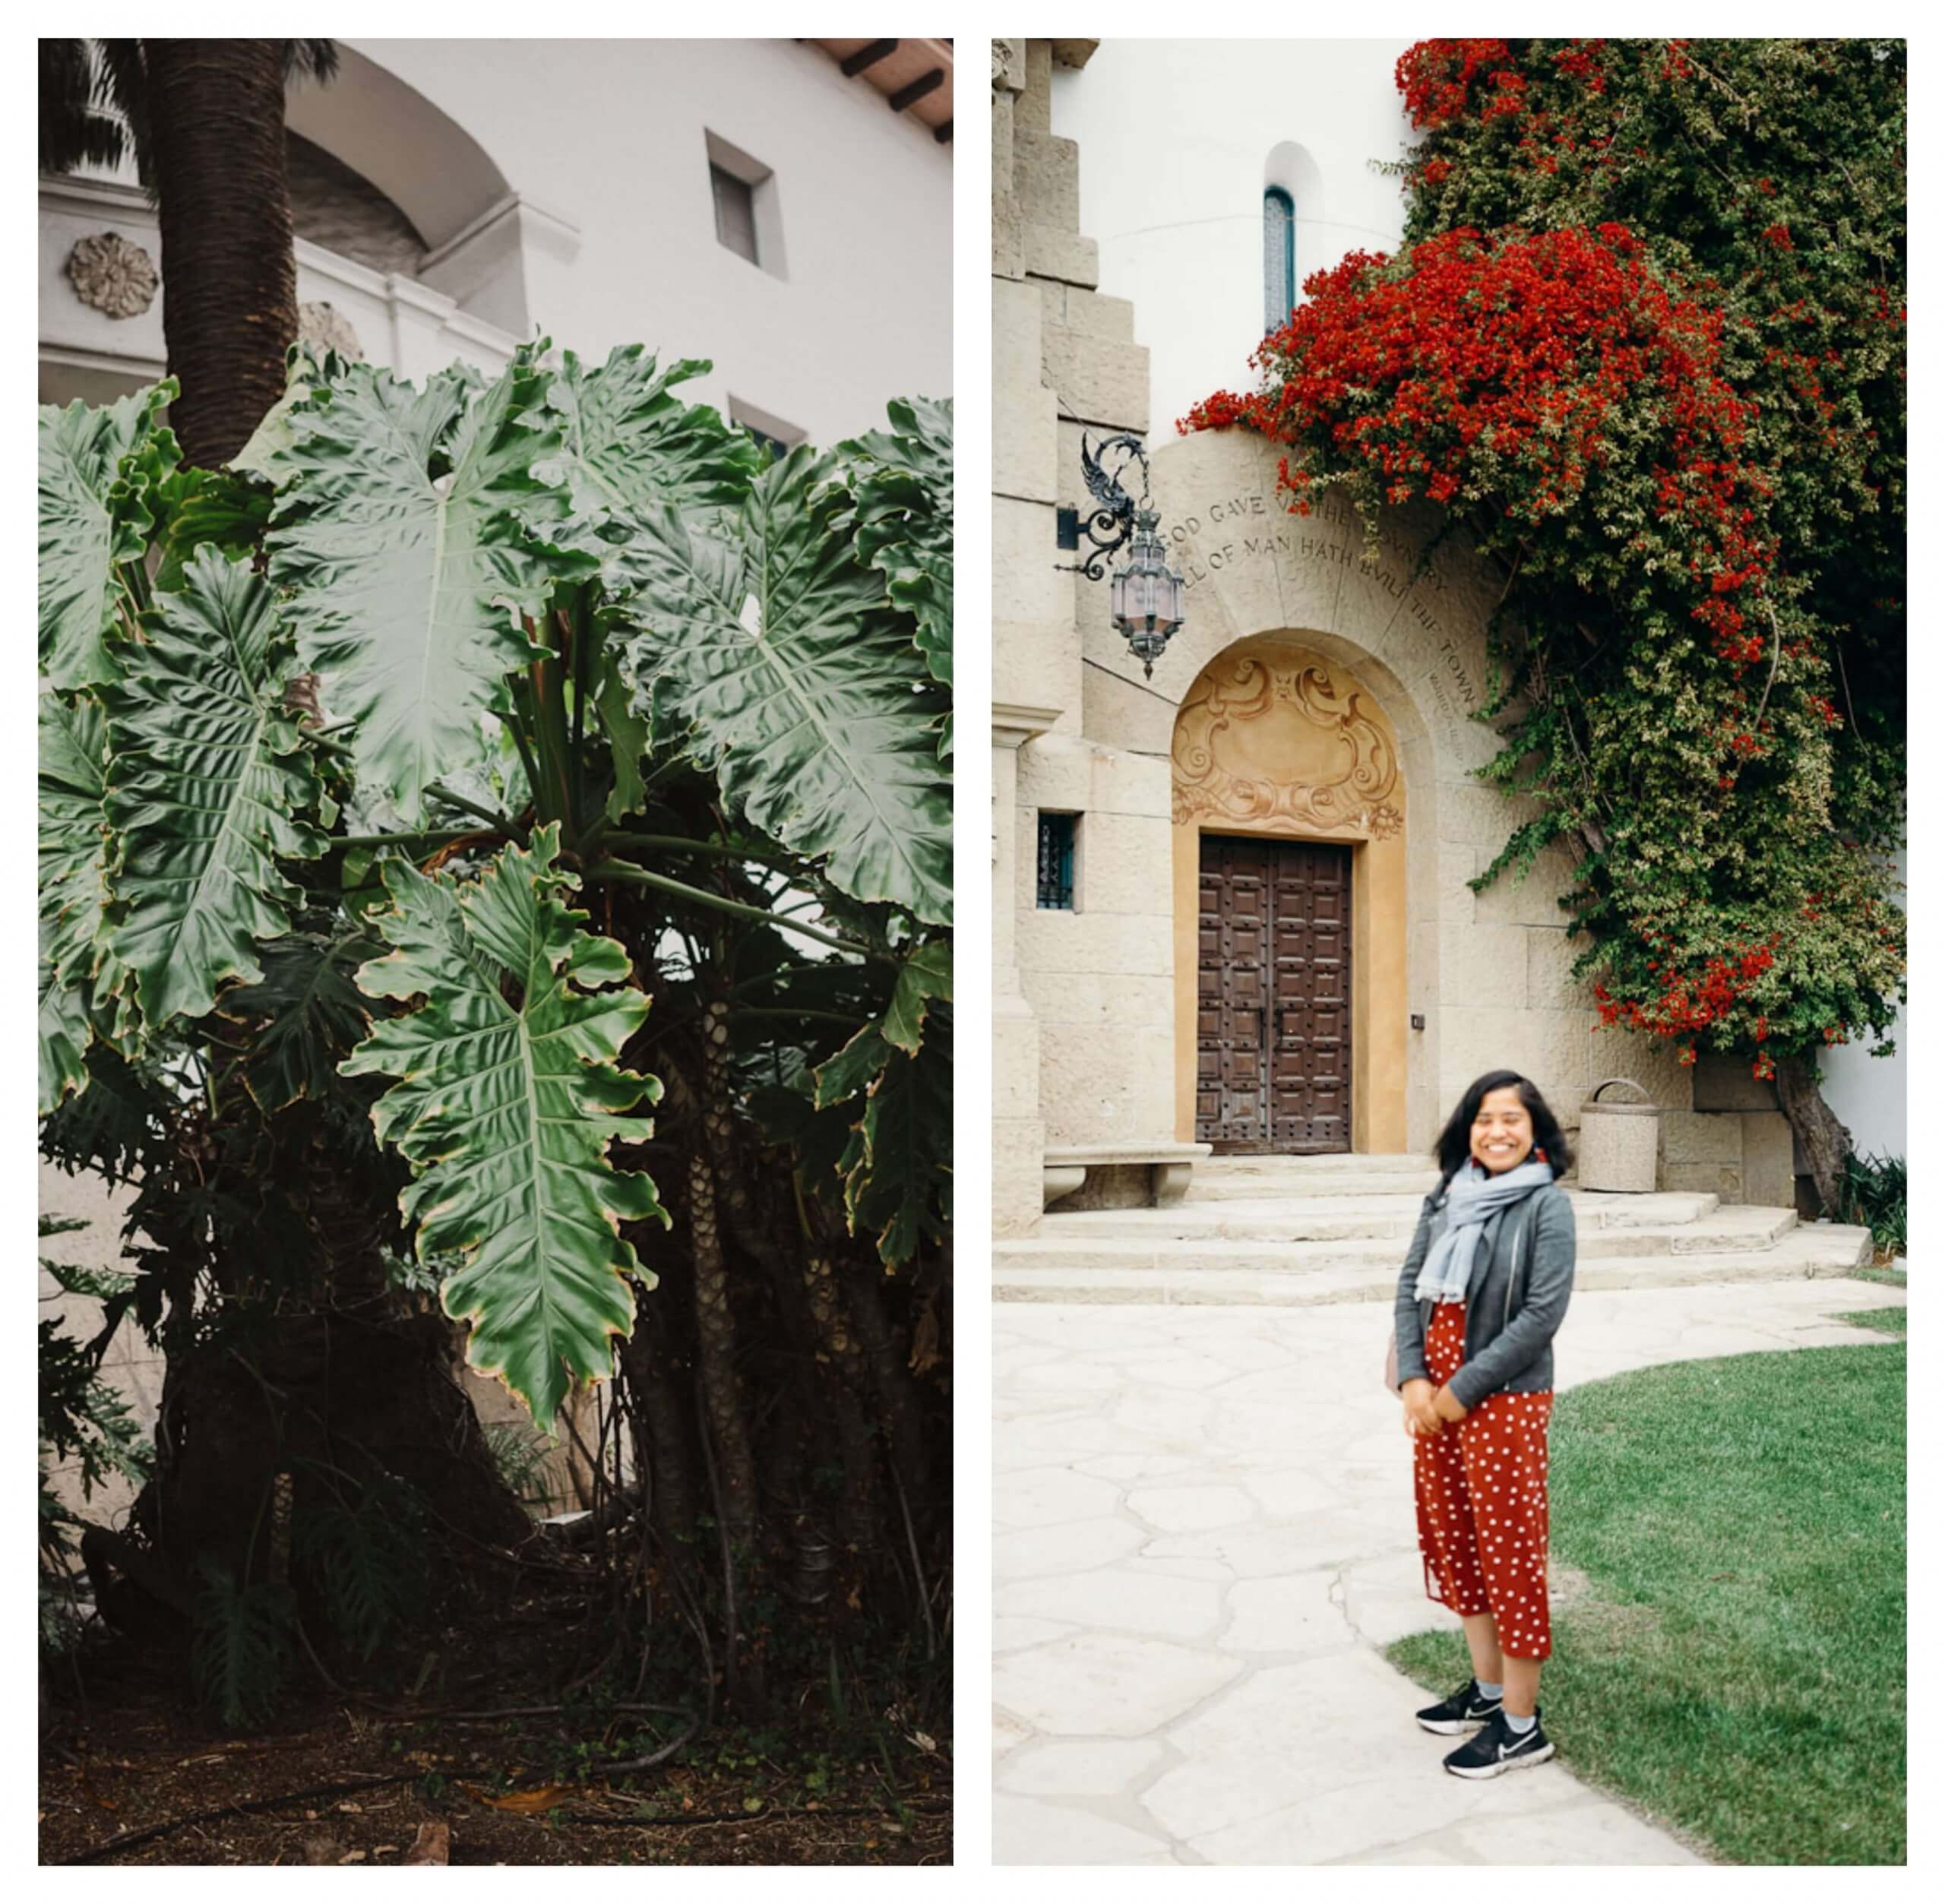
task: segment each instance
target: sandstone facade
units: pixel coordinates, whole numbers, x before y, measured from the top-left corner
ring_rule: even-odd
[[[1377,1153],[1425,1150],[1469,1080],[1500,1064],[1531,1075],[1570,1129],[1592,1086],[1617,1073],[1637,1079],[1665,1109],[1662,1185],[1785,1205],[1793,1200],[1790,1134],[1765,1086],[1697,1104],[1694,1077],[1667,1048],[1599,1029],[1559,903],[1571,866],[1564,849],[1550,850],[1523,881],[1470,889],[1523,815],[1516,803],[1469,776],[1497,751],[1491,729],[1473,718],[1489,691],[1486,631],[1499,582],[1431,509],[1387,513],[1374,551],[1348,505],[1330,498],[1299,517],[1278,499],[1276,451],[1242,432],[1151,440],[1150,482],[1171,564],[1187,579],[1187,621],[1148,679],[1109,622],[1108,587],[1058,567],[1055,510],[1087,504],[1080,467],[1082,433],[1150,432],[1147,361],[1132,306],[1099,293],[1093,245],[1079,230],[1078,147],[1048,131],[1045,90],[1055,62],[1084,66],[1093,42],[997,42],[994,81],[994,757],[995,1232],[1019,1235],[1058,1197],[1073,1205],[1166,1200],[1210,1147],[1211,916],[1205,840],[1301,842],[1330,849],[1349,874],[1343,999],[1324,1011],[1349,1086],[1342,1148]],[[1071,816],[1072,906],[1040,904],[1036,859],[1042,813]],[[1264,1002],[1273,1047],[1282,998]]]

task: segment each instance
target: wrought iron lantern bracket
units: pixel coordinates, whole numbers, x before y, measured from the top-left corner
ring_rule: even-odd
[[[1159,516],[1150,498],[1148,461],[1139,438],[1124,433],[1108,438],[1096,448],[1083,432],[1081,455],[1083,476],[1096,504],[1083,524],[1092,548],[1084,561],[1055,565],[1097,580],[1104,579],[1105,563],[1125,546],[1130,550],[1128,565],[1113,574],[1110,591],[1110,619],[1150,679],[1172,636],[1185,619],[1186,582],[1169,567],[1165,546],[1158,533]],[[1078,511],[1062,508],[1058,514],[1059,546],[1078,550],[1083,523]],[[1143,492],[1138,505],[1120,480],[1131,463],[1140,464]]]
[[[1120,480],[1131,463],[1138,463],[1142,473],[1142,503],[1148,501],[1148,463],[1140,438],[1126,432],[1110,436],[1093,447],[1083,432],[1080,452],[1083,479],[1096,502],[1084,518],[1077,509],[1062,508],[1057,511],[1058,546],[1078,552],[1083,533],[1092,546],[1083,561],[1055,565],[1058,569],[1078,572],[1096,581],[1105,579],[1105,563],[1127,544],[1134,532],[1136,504]],[[1106,460],[1119,452],[1111,468]]]

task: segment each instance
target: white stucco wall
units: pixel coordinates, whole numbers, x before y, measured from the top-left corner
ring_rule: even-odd
[[[490,368],[534,331],[597,362],[617,343],[647,342],[661,356],[713,359],[715,370],[683,394],[826,444],[881,425],[893,397],[950,394],[952,147],[814,46],[787,40],[347,40],[335,84],[293,90],[289,125],[384,191],[411,218],[430,250],[419,274],[377,272],[299,239],[299,299],[328,302],[353,325],[365,356],[416,380],[458,357]],[[64,274],[76,238],[114,229],[160,258],[154,217],[126,167],[114,178],[42,182],[39,271],[43,400],[103,400],[162,374],[162,299],[138,318],[110,319],[82,305]],[[759,266],[717,242],[710,176],[710,134],[769,170],[758,191]]]
[[[824,442],[883,424],[885,400],[903,394],[949,394],[951,362],[951,150],[813,46],[783,40],[356,41],[348,43],[422,93],[473,135],[517,194],[579,231],[579,248],[570,260],[542,255],[530,271],[527,315],[558,343],[599,358],[615,343],[644,340],[663,354],[713,359],[715,373],[688,393],[722,406],[732,394]],[[752,264],[716,242],[705,134],[711,131],[770,168],[787,277]]]
[[[1262,194],[1273,183],[1290,191],[1295,208],[1295,282],[1358,248],[1393,251],[1399,242],[1404,210],[1398,181],[1373,171],[1371,160],[1396,161],[1412,138],[1392,75],[1409,40],[1151,40],[1106,39],[1081,71],[1055,68],[1052,89],[1053,131],[1080,142],[1080,228],[1099,242],[1102,293],[1135,302],[1137,340],[1150,349],[1154,437],[1159,441],[1191,404],[1219,387],[1241,388],[1250,380],[1247,359],[1263,335]]]
[[[1821,1055],[1824,1095],[1833,1111],[1850,1130],[1855,1147],[1861,1152],[1894,1158],[1907,1155],[1906,1026],[1902,1012],[1886,1034],[1898,1046],[1892,1055],[1874,1058],[1870,1054],[1872,1041],[1867,1030],[1851,1043]],[[1908,878],[1907,855],[1901,851],[1896,859],[1896,877],[1901,883]]]

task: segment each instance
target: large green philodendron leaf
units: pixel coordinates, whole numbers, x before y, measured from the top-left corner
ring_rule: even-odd
[[[116,913],[113,947],[134,975],[144,1017],[150,1023],[206,1014],[226,981],[261,978],[257,941],[286,933],[302,894],[280,871],[277,860],[316,858],[324,846],[314,820],[320,786],[300,728],[283,701],[294,664],[273,590],[246,560],[232,562],[207,547],[188,562],[180,593],[158,594],[144,624],[145,640],[123,681],[104,690],[111,742],[105,807],[121,846],[112,878]]]
[[[87,1085],[84,1059],[98,1011],[111,1020],[128,1015],[126,975],[109,948],[103,928],[106,897],[103,773],[107,742],[100,709],[93,701],[43,692],[39,707],[40,1113],[45,1116]]]
[[[688,404],[670,394],[672,387],[711,369],[707,360],[679,360],[661,368],[644,346],[617,346],[600,368],[586,367],[573,351],[562,352],[562,367],[549,386],[549,406],[563,441],[559,468],[568,485],[576,516],[596,519],[630,517],[644,508],[664,506],[693,512],[741,504],[764,465],[763,453],[747,432],[726,423],[710,406]]]
[[[910,1259],[924,1237],[939,1238],[950,1217],[952,1115],[950,1026],[945,1036],[927,1041],[912,1057],[896,1050],[871,1086],[862,1115],[839,1162],[847,1219],[854,1233],[861,1229],[873,1235],[882,1263],[889,1269]]]
[[[339,365],[286,413],[291,441],[274,465],[286,477],[268,538],[273,580],[291,593],[287,609],[305,666],[320,675],[323,701],[333,723],[347,722],[362,792],[387,795],[408,824],[422,818],[427,783],[480,752],[479,721],[501,678],[536,653],[520,623],[542,612],[555,570],[527,535],[565,515],[567,493],[537,479],[533,466],[559,454],[559,438],[535,414],[545,378],[523,357],[482,392],[476,372],[456,368],[432,377],[422,393],[366,365]]]
[[[843,892],[864,901],[896,903],[928,922],[947,923],[951,914],[951,811],[932,732],[940,704],[899,616],[885,607],[881,578],[859,563],[848,539],[832,524],[845,499],[831,489],[833,460],[799,448],[766,471],[726,540],[667,508],[645,508],[617,566],[634,598],[625,606],[631,671],[658,707],[688,728],[697,762],[715,773],[730,805],[782,845],[824,864],[826,875]]]
[[[473,1324],[467,1358],[525,1399],[537,1422],[551,1425],[574,1379],[598,1380],[610,1371],[609,1336],[632,1330],[633,1299],[625,1276],[654,1281],[618,1231],[621,1220],[669,1219],[647,1175],[614,1171],[606,1159],[612,1138],[645,1139],[650,1121],[628,1113],[660,1096],[656,1081],[620,1070],[615,1061],[649,1010],[644,995],[625,985],[630,961],[619,944],[579,930],[587,916],[565,904],[571,878],[554,865],[558,827],[537,829],[531,852],[507,846],[476,881],[424,875],[402,859],[385,861],[383,877],[394,905],[371,922],[392,950],[360,969],[358,983],[372,997],[423,1000],[416,1010],[381,1022],[340,1068],[347,1074],[378,1072],[397,1078],[374,1112],[378,1134],[400,1150],[416,1174],[401,1207],[418,1226],[419,1260],[457,1254],[463,1262],[442,1286],[446,1313]]]
[[[951,685],[954,581],[953,501],[953,420],[951,401],[916,398],[888,404],[892,432],[874,432],[840,447],[852,458],[856,546],[862,559],[884,574],[888,596],[916,621],[915,640],[936,681]]]
[[[85,1055],[93,1033],[84,989],[62,979],[59,968],[56,928],[45,918],[39,921],[38,996],[38,1115],[49,1116],[68,1096],[84,1089],[87,1081]]]
[[[57,688],[74,691],[113,678],[117,669],[107,643],[118,618],[115,564],[141,558],[151,519],[146,498],[147,481],[165,474],[179,454],[172,435],[157,419],[176,388],[167,381],[102,408],[90,409],[78,400],[62,410],[43,406],[39,413],[39,652],[41,668]],[[124,482],[124,462],[133,454],[141,469],[137,481]]]

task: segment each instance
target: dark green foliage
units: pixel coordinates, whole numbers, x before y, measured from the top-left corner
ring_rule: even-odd
[[[382,1475],[360,1488],[340,1474],[319,1475],[295,1526],[293,1557],[315,1570],[333,1630],[360,1658],[369,1660],[394,1634],[421,1614],[426,1592],[426,1520],[424,1501],[416,1489],[391,1475]]]
[[[289,1586],[264,1580],[240,1588],[230,1573],[213,1561],[206,1561],[194,1611],[194,1630],[190,1657],[192,1681],[198,1698],[213,1709],[226,1728],[239,1732],[270,1716],[285,1682],[295,1646],[296,1602]]]
[[[1586,503],[1535,527],[1508,519],[1503,496],[1476,498],[1470,519],[1509,568],[1502,658],[1522,697],[1488,779],[1541,805],[1475,885],[1526,869],[1548,840],[1565,836],[1579,849],[1573,918],[1589,938],[1578,969],[1602,979],[1619,1022],[1743,1055],[1764,1077],[1778,1058],[1885,1029],[1903,992],[1903,931],[1887,856],[1904,837],[1906,49],[1900,40],[1750,39],[1425,41],[1401,62],[1400,80],[1425,137],[1406,163],[1408,247],[1459,230],[1548,232],[1623,226],[1644,245],[1656,271],[1719,327],[1722,373],[1756,419],[1739,454],[1761,474],[1761,515],[1748,533],[1775,549],[1760,661],[1724,669],[1691,620],[1694,580],[1659,511],[1599,518]],[[1700,1013],[1710,961],[1762,943],[1774,957],[1760,980]]]
[[[1877,1250],[1902,1254],[1907,1249],[1907,1172],[1904,1158],[1861,1156],[1854,1152],[1847,1157],[1836,1221],[1868,1227]]]
[[[926,1634],[949,1551],[944,1377],[950,1324],[950,802],[939,743],[949,701],[950,406],[897,406],[890,434],[767,464],[738,432],[672,391],[697,367],[623,349],[596,368],[551,365],[542,343],[493,378],[454,368],[416,390],[375,368],[293,353],[288,393],[227,472],[181,470],[152,396],[111,416],[43,418],[43,651],[55,684],[43,746],[43,1153],[133,1186],[125,1281],[105,1299],[163,1348],[185,1419],[137,1517],[135,1543],[198,1591],[197,1681],[232,1724],[264,1713],[302,1637],[374,1660],[438,1599],[442,1618],[522,1531],[442,1364],[463,1320],[475,1367],[503,1371],[549,1422],[574,1377],[609,1377],[599,1448],[655,1464],[647,1508],[614,1530],[654,1559],[604,1545],[620,1624],[586,1623],[602,1646],[729,1624],[713,1555],[718,1487],[739,1488],[751,1532],[732,1554],[743,1678],[804,1608],[916,1624]],[[289,1485],[264,1510],[198,1466],[253,1447]],[[191,689],[204,720],[219,661],[225,704],[202,749],[162,714]],[[179,852],[199,867],[198,903],[166,912],[159,896]],[[138,933],[139,874],[188,960]],[[865,1033],[841,1090],[813,1102],[818,1076]],[[384,1421],[384,1452],[360,1447],[365,1421]],[[814,1319],[804,1292],[814,1267],[827,1293]],[[375,1406],[357,1384],[399,1376]]]

